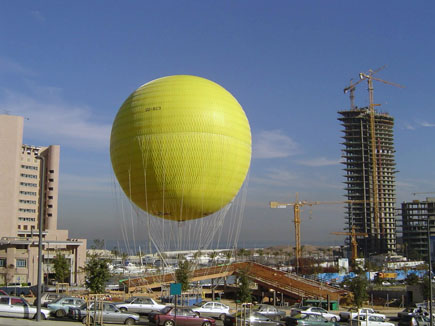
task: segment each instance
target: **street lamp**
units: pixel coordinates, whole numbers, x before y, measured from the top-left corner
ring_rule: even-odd
[[[39,216],[38,227],[39,231],[38,254],[38,258],[37,293],[37,308],[36,321],[41,321],[41,307],[42,283],[41,279],[42,273],[42,231],[43,223],[42,223],[44,216],[44,208],[45,200],[44,202],[45,190],[45,158],[39,155],[35,158],[41,161],[41,182],[39,202]]]

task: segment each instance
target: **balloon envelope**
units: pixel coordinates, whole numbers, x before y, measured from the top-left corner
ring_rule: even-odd
[[[248,120],[241,106],[231,94],[216,83],[203,78],[185,75],[177,75],[158,79],[141,86],[128,97],[119,110],[112,126],[110,145],[110,152],[113,169],[119,183],[126,195],[138,206],[153,215],[171,220],[182,221],[200,218],[214,213],[229,203],[237,194],[244,181],[249,168],[251,156],[251,134]]]

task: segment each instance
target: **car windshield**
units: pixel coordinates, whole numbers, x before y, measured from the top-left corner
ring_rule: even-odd
[[[159,311],[159,312],[163,314],[165,314],[173,308],[169,307],[165,307],[163,308]]]
[[[59,297],[55,299],[50,303],[56,303],[62,300],[63,298],[64,297]]]
[[[133,297],[132,297],[127,299],[124,301],[127,303],[131,303],[137,298]]]

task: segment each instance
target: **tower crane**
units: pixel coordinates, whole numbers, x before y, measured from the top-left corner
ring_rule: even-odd
[[[350,203],[348,204],[357,203],[363,203],[367,201],[361,200],[356,200],[334,201],[300,201],[299,198],[298,193],[296,193],[296,201],[289,203],[284,203],[273,201],[270,202],[270,208],[282,208],[293,207],[294,216],[295,238],[295,251],[296,269],[297,273],[299,269],[299,262],[301,255],[300,225],[301,221],[300,216],[301,207],[306,206],[322,205],[335,204]]]
[[[354,103],[354,98],[355,98],[354,94],[356,87],[359,83],[363,82],[365,80],[360,78],[357,82],[353,83],[353,79],[350,80],[350,83],[348,87],[344,88],[343,92],[346,94],[347,93],[349,93],[350,99],[350,104],[351,110],[355,110],[357,108]],[[372,75],[376,73],[385,68],[385,66],[383,66],[372,72]]]
[[[380,106],[380,104],[375,104],[373,97],[373,80],[377,81],[400,88],[404,88],[404,86],[394,83],[377,78],[373,76],[376,73],[385,68],[385,66],[383,66],[374,71],[370,69],[367,73],[360,73],[358,82],[352,84],[352,80],[350,85],[344,89],[344,93],[350,92],[351,104],[351,109],[355,109],[354,100],[354,92],[356,85],[365,80],[367,80],[368,85],[369,99],[370,130],[371,147],[372,181],[372,185],[373,189],[371,201],[373,202],[374,217],[375,223],[375,228],[378,234],[379,232],[379,196],[378,177],[376,151],[375,117],[375,113],[374,106]]]
[[[357,250],[357,242],[356,237],[359,236],[368,237],[368,234],[366,233],[360,232],[356,232],[355,230],[355,226],[352,226],[351,232],[333,232],[330,234],[338,235],[342,235],[351,236],[352,256],[352,260],[355,261],[357,257],[358,259]]]

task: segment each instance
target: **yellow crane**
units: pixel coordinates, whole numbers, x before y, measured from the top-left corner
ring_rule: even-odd
[[[299,271],[299,260],[301,256],[301,250],[300,229],[300,225],[301,221],[300,216],[301,207],[306,206],[323,205],[334,204],[351,203],[349,204],[356,203],[363,203],[367,201],[361,200],[355,201],[351,200],[339,201],[300,201],[297,193],[295,202],[288,203],[284,203],[273,201],[270,202],[270,208],[282,208],[293,207],[294,216],[295,238],[295,251],[296,271]]]
[[[357,242],[356,237],[360,236],[367,237],[368,237],[368,234],[366,233],[360,232],[356,232],[355,227],[356,226],[352,226],[351,232],[333,232],[330,234],[338,235],[342,235],[351,236],[352,256],[352,260],[355,261],[357,257],[358,259],[357,250]]]
[[[373,76],[376,73],[385,68],[384,66],[374,71],[370,69],[367,73],[360,73],[359,76],[360,80],[355,83],[350,82],[350,86],[349,86],[344,89],[344,93],[350,92],[351,109],[355,109],[354,100],[354,92],[356,85],[366,79],[368,83],[369,101],[370,127],[371,149],[372,159],[371,157],[372,165],[372,184],[373,190],[372,194],[373,210],[374,214],[375,226],[377,233],[379,233],[379,196],[378,177],[378,173],[376,153],[376,145],[375,122],[375,113],[374,106],[380,106],[380,104],[374,104],[373,85],[373,80],[377,81],[400,88],[404,88],[404,86],[394,83],[377,78]],[[380,162],[380,156],[379,159]]]

